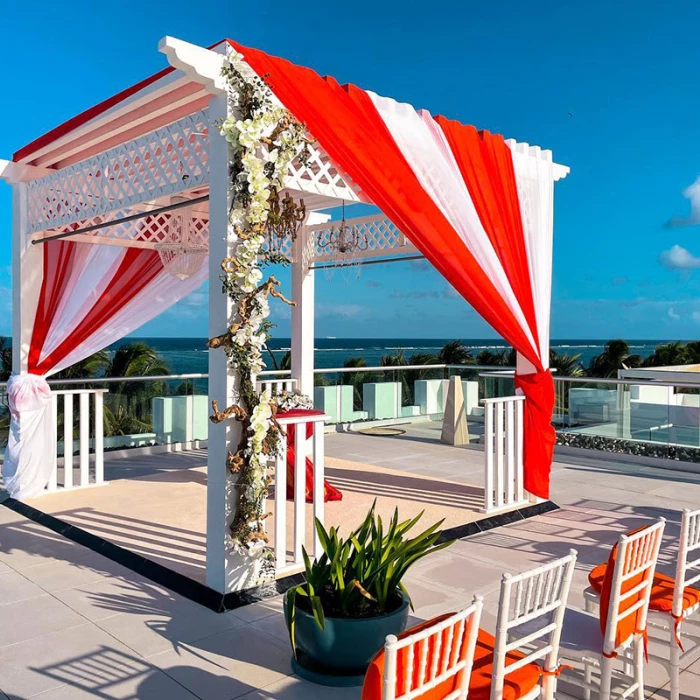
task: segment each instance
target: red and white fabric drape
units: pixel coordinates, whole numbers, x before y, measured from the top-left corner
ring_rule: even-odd
[[[184,297],[207,279],[208,267],[205,263],[196,274],[183,281],[169,275],[164,269],[156,251],[100,244],[79,243],[66,240],[54,240],[43,244],[43,276],[28,356],[28,373],[11,376],[7,389],[12,418],[3,468],[3,483],[13,498],[25,499],[37,496],[47,484],[52,467],[56,436],[50,404],[51,394],[46,378],[80,361],[132,332]]]
[[[516,376],[516,385],[526,395],[524,440],[525,486],[531,493],[547,499],[555,431],[550,424],[554,399],[553,384],[548,370],[551,281],[553,177],[551,152],[519,145],[492,134],[439,117],[350,85],[341,86],[333,79],[231,41],[251,69],[267,83],[281,104],[306,126],[341,172],[345,172],[483,317],[531,364],[532,372]]]

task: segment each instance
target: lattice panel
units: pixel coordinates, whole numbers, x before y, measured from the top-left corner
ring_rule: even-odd
[[[290,165],[289,179],[285,182],[285,186],[289,188],[322,195],[350,202],[364,201],[359,192],[359,188],[352,183],[347,175],[342,175],[331,162],[326,153],[316,145],[309,145],[309,157],[305,167],[298,158]]]
[[[171,213],[165,212],[133,221],[104,227],[95,232],[94,237],[99,238],[117,239],[123,241],[135,241],[155,244],[166,240]],[[193,216],[191,230],[194,234],[192,243],[208,246],[209,235],[208,226],[208,218],[200,216]],[[81,228],[103,223],[106,217],[97,216],[80,224]],[[127,210],[112,212],[109,218],[118,218],[133,213]],[[61,227],[57,232],[68,232],[75,227]]]
[[[354,226],[359,232],[363,250],[347,257],[373,257],[383,252],[400,253],[414,252],[416,250],[400,230],[389,219],[379,219],[372,215],[346,220],[346,226]],[[311,226],[313,247],[308,253],[315,261],[331,260],[333,256],[329,248],[324,246],[331,239],[333,226],[338,226],[339,222],[335,221],[319,225]]]
[[[28,183],[28,224],[30,233],[38,232],[92,219],[98,215],[107,214],[114,219],[115,210],[127,208],[156,198],[194,188],[208,183],[208,123],[206,109],[95,156]]]

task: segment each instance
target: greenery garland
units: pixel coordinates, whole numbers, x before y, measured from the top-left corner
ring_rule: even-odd
[[[253,379],[264,367],[262,353],[269,335],[269,297],[275,297],[293,306],[278,290],[279,283],[272,275],[263,283],[262,267],[270,263],[289,264],[288,258],[264,248],[266,227],[270,213],[270,202],[283,187],[288,168],[297,156],[306,161],[308,142],[304,125],[295,120],[287,110],[274,104],[268,86],[244,64],[242,54],[232,52],[225,60],[221,75],[226,79],[229,104],[235,107],[237,117],[227,117],[218,127],[230,145],[232,153],[230,180],[233,193],[227,235],[240,241],[235,256],[221,262],[223,290],[235,304],[238,319],[225,333],[209,340],[209,348],[224,348],[231,366],[240,376],[239,403],[220,411],[216,401],[212,402],[212,423],[234,418],[242,423],[242,435],[236,451],[228,453],[227,467],[237,475],[237,509],[231,528],[232,542],[237,551],[252,556],[262,556],[270,562],[274,559],[264,528],[265,504],[269,484],[268,467],[270,455],[278,453],[282,431],[274,416],[280,403],[266,392],[258,397]],[[286,408],[296,400],[285,395]],[[305,400],[299,397],[298,404],[305,404]]]

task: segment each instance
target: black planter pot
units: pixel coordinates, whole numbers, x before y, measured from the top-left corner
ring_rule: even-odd
[[[401,605],[391,613],[372,618],[354,619],[326,617],[323,631],[318,625],[312,614],[306,612],[297,606],[295,631],[296,657],[291,661],[296,673],[308,680],[325,685],[340,686],[361,685],[368,666],[374,656],[384,645],[386,636],[392,634],[397,635],[404,631],[407,625],[409,601],[402,593],[396,592],[401,599]],[[285,621],[289,630],[288,592],[284,602]]]

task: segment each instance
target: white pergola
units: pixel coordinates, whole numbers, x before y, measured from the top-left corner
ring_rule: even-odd
[[[150,249],[165,237],[168,221],[167,208],[176,196],[192,202],[198,240],[209,247],[209,280],[219,280],[221,260],[235,253],[237,242],[225,236],[232,193],[229,181],[229,147],[215,125],[231,113],[221,69],[226,49],[224,41],[208,50],[167,36],[159,45],[171,67],[64,124],[18,152],[12,161],[0,161],[0,176],[13,185],[13,371],[26,373],[30,341],[42,277],[42,242],[60,236],[76,242]],[[314,267],[333,261],[320,243],[328,234],[330,216],[323,211],[345,204],[371,203],[348,178],[338,171],[319,147],[312,145],[310,159],[304,167],[297,161],[290,168],[285,190],[296,199],[304,198],[308,216],[296,240],[284,242],[283,250],[292,261],[292,375],[302,393],[314,394]],[[250,561],[230,550],[228,534],[231,518],[233,477],[226,468],[226,453],[237,442],[238,424],[224,423],[209,427],[208,452],[207,541],[207,585],[224,594],[250,585]],[[358,256],[396,261],[419,253],[389,220],[379,215],[349,219],[347,224],[359,226],[367,236],[368,248]],[[236,403],[237,375],[229,368],[224,352],[209,352],[209,398],[224,407]],[[209,336],[217,336],[228,326],[236,311],[218,283],[209,285]],[[567,176],[568,168],[556,165],[554,180]],[[148,228],[138,225],[147,214],[151,217]]]

